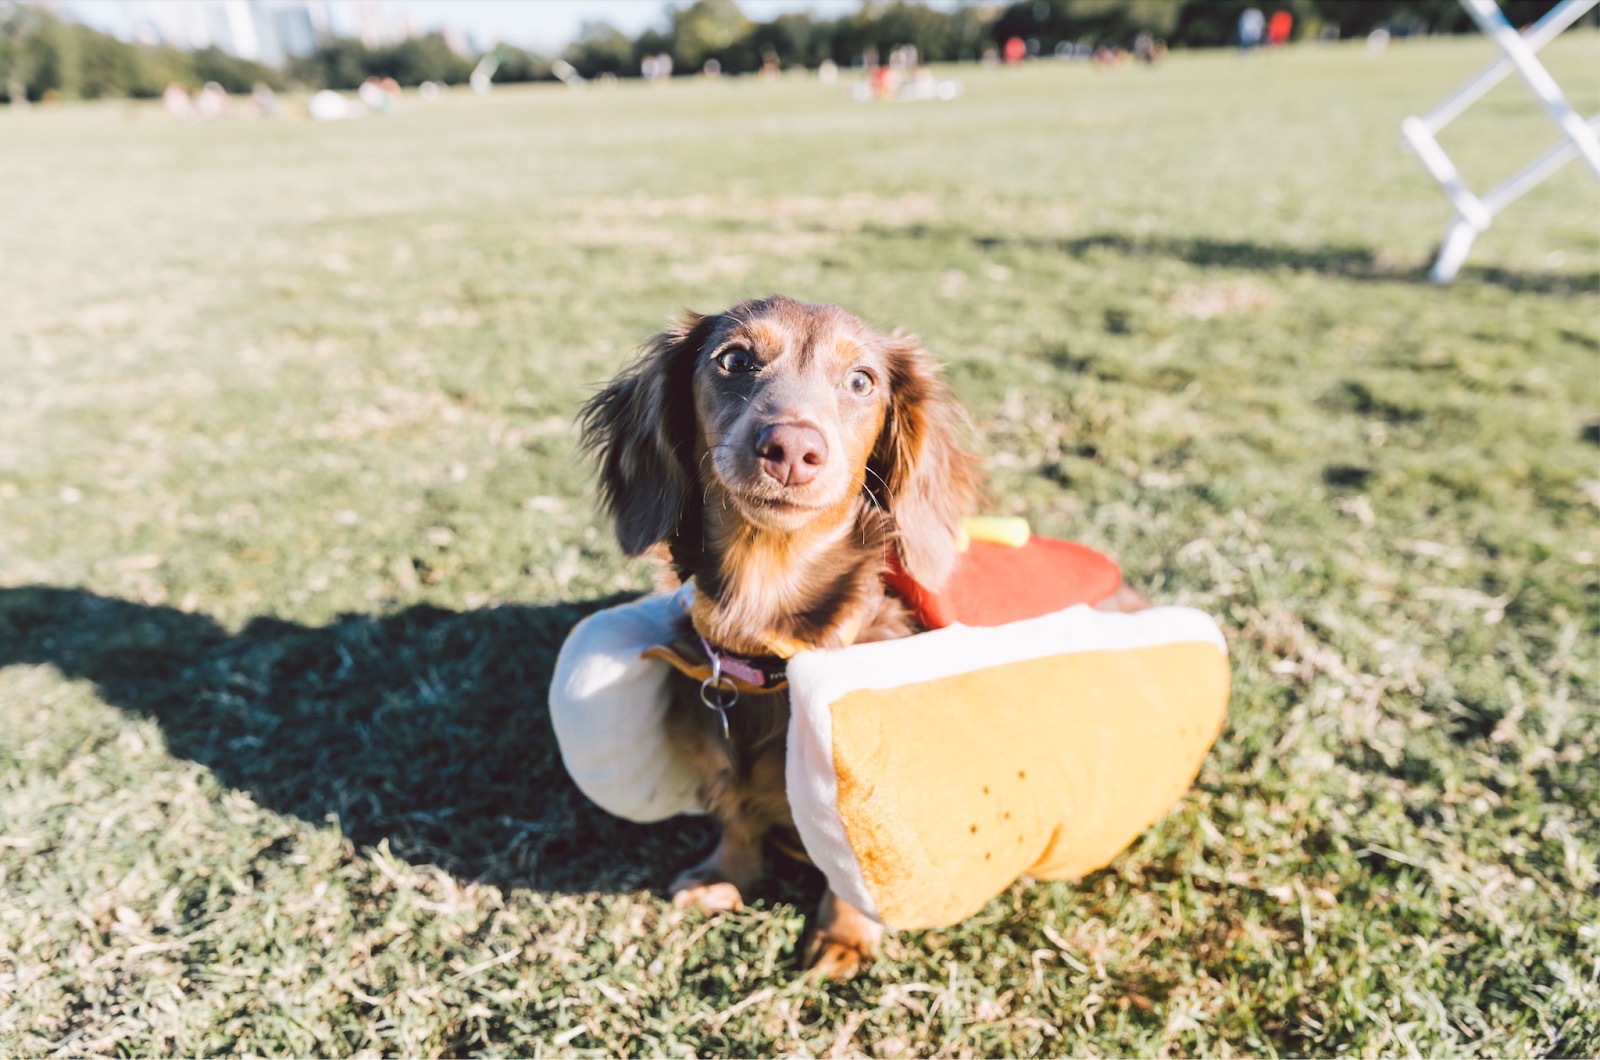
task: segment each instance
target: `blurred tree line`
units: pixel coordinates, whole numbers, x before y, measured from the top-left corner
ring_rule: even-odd
[[[52,94],[64,98],[157,97],[169,83],[177,82],[191,89],[214,80],[231,93],[246,93],[259,82],[280,90],[290,83],[284,73],[262,64],[240,59],[214,47],[190,52],[171,47],[130,44],[86,26],[58,18],[47,9],[30,4],[0,3],[0,98],[38,100]]]
[[[1474,31],[1474,25],[1457,0],[1163,0],[1035,0],[1010,4],[994,24],[993,35],[997,40],[1014,36],[1038,41],[1040,53],[1050,53],[1060,42],[1126,45],[1141,32],[1165,40],[1170,47],[1204,48],[1236,45],[1239,15],[1253,6],[1269,16],[1282,9],[1294,18],[1293,39],[1316,39],[1324,36],[1363,37],[1379,27],[1400,35],[1450,34]],[[1546,14],[1559,0],[1499,0],[1501,9],[1512,24],[1520,27]]]
[[[1061,43],[1130,46],[1141,32],[1163,40],[1171,47],[1215,47],[1235,44],[1240,13],[1253,6],[1268,15],[1286,9],[1295,19],[1294,37],[1363,36],[1380,27],[1402,34],[1467,32],[1474,27],[1456,0],[1016,0],[1010,3],[969,4],[942,11],[907,0],[865,0],[858,12],[832,19],[792,12],[761,23],[746,18],[734,0],[699,0],[671,12],[668,31],[648,30],[632,39],[605,23],[588,23],[562,57],[584,76],[637,76],[646,55],[670,54],[676,73],[696,73],[713,58],[725,73],[751,73],[770,60],[783,68],[814,68],[826,59],[848,67],[870,52],[885,60],[892,48],[913,44],[924,63],[979,60],[985,50],[1015,36],[1028,42],[1031,53],[1051,55]],[[1514,26],[1534,21],[1553,7],[1557,0],[1499,0]]]
[[[1009,37],[1023,38],[1032,53],[1049,55],[1062,43],[1127,46],[1142,32],[1166,41],[1170,47],[1214,47],[1235,44],[1239,14],[1250,7],[1293,14],[1295,37],[1362,36],[1379,27],[1401,34],[1466,32],[1473,27],[1456,0],[1022,0],[937,10],[909,0],[866,0],[857,12],[833,19],[792,12],[762,23],[748,19],[733,0],[697,0],[672,12],[666,32],[650,28],[632,39],[606,23],[587,23],[561,57],[583,76],[638,76],[645,56],[667,54],[679,74],[698,72],[713,59],[724,73],[750,73],[765,65],[814,68],[826,59],[848,67],[871,53],[885,59],[891,49],[912,44],[924,62],[971,61]],[[477,60],[453,51],[438,33],[373,48],[352,39],[327,39],[311,56],[292,60],[286,72],[234,57],[214,48],[189,53],[169,47],[132,44],[57,16],[39,5],[0,0],[0,98],[156,96],[172,81],[191,88],[215,80],[230,92],[246,92],[253,86],[353,89],[370,77],[391,77],[407,87],[426,81],[465,83]],[[499,83],[553,78],[551,59],[503,43],[494,48]],[[1552,8],[1557,0],[1499,0],[1513,25],[1530,23]]]
[[[337,38],[324,42],[312,56],[290,60],[289,73],[293,80],[308,87],[344,90],[357,88],[370,77],[392,78],[403,86],[414,86],[426,81],[457,84],[466,82],[477,61],[455,52],[438,32],[381,47],[369,47],[354,38]]]

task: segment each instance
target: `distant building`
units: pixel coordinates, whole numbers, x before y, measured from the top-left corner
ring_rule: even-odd
[[[286,56],[303,57],[315,51],[319,39],[328,35],[325,16],[320,29],[313,14],[312,5],[300,4],[282,7],[273,13],[278,23],[278,40]]]
[[[366,47],[374,48],[396,43],[403,35],[390,19],[380,0],[354,0],[345,7],[353,9],[355,20],[355,34]]]
[[[215,0],[209,3],[197,3],[192,0],[122,0],[132,38],[142,43],[168,45],[187,50],[215,47],[239,57],[279,66],[291,58],[312,54],[321,40],[333,34],[329,0]]]

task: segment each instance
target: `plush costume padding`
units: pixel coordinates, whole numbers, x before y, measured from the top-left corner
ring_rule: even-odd
[[[1182,797],[1221,728],[1230,686],[1225,646],[1212,618],[1189,608],[1158,608],[1131,614],[1106,613],[1082,606],[992,629],[956,626],[906,639],[795,657],[789,668],[792,714],[788,751],[788,794],[804,846],[840,897],[887,924],[902,928],[942,926],[965,919],[1021,875],[1047,879],[1075,878],[1106,864]]]
[[[704,813],[697,773],[673,753],[664,725],[670,700],[668,664],[642,655],[646,650],[670,640],[692,590],[656,595],[604,610],[581,620],[569,635],[558,656],[550,691],[551,720],[566,769],[587,797],[610,813],[639,823],[663,820],[676,815]]]
[[[1225,645],[1211,617],[1182,607],[1115,615],[1080,606],[991,629],[956,625],[905,639],[797,655],[789,664],[791,719],[788,741],[787,792],[805,848],[841,898],[894,927],[913,928],[955,923],[1021,876],[1068,879],[1103,866],[1182,796],[1221,727],[1229,689]],[[670,667],[641,653],[680,634],[687,589],[615,607],[580,622],[561,651],[551,689],[551,714],[564,761],[580,790],[611,813],[640,822],[702,811],[694,773],[675,759],[663,727]]]

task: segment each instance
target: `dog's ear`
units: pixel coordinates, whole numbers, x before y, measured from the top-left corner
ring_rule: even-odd
[[[716,318],[686,312],[678,326],[656,335],[645,344],[635,362],[586,404],[580,416],[582,447],[597,458],[600,468],[599,486],[603,506],[613,516],[618,540],[625,553],[636,556],[674,535],[693,490],[694,404],[692,389],[694,362]]]
[[[939,374],[934,361],[911,336],[886,340],[890,395],[886,421],[871,461],[869,480],[894,523],[901,564],[914,579],[931,589],[939,589],[949,576],[958,555],[961,522],[977,501],[980,481],[975,459],[962,442],[971,429],[970,421]]]

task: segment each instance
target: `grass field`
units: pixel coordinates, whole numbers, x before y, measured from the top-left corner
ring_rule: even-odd
[[[1042,1054],[1591,1055],[1600,1052],[1600,219],[1594,183],[1575,165],[1504,215],[1451,290],[1423,278],[1448,208],[1396,133],[1489,57],[1481,39],[1403,44],[1374,61],[1357,44],[1264,56],[1178,55],[1159,70],[961,69],[967,92],[951,105],[859,105],[808,79],[462,94],[379,121],[171,123],[152,110],[79,105],[0,117],[0,1054]],[[1112,865],[1078,884],[1017,885],[960,928],[893,936],[869,973],[839,986],[801,980],[795,950],[820,881],[791,866],[744,913],[713,919],[671,909],[661,889],[713,836],[704,821],[631,826],[587,805],[562,772],[543,704],[555,651],[578,616],[652,584],[648,566],[622,560],[597,518],[571,425],[578,403],[681,305],[707,309],[772,291],[845,304],[878,326],[913,329],[941,356],[979,424],[996,509],[1110,551],[1153,597],[1210,609],[1229,633],[1236,680],[1230,723],[1188,799]],[[1554,130],[1513,80],[1443,137],[1481,190],[1554,140]],[[1586,30],[1545,53],[1582,111],[1600,108],[1600,38]]]

